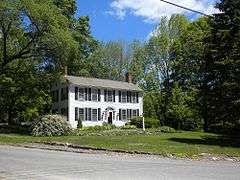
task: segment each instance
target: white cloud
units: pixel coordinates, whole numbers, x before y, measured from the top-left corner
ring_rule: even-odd
[[[159,22],[161,17],[163,16],[167,16],[169,17],[173,14],[177,13],[182,14],[189,13],[189,11],[185,10],[169,4],[164,3],[159,0],[114,0],[110,5],[112,10],[107,13],[113,15],[122,20],[126,17],[127,12],[128,12],[136,16],[143,17],[145,22],[151,23],[155,23]],[[209,14],[217,13],[219,11],[218,10],[214,8],[215,2],[212,1],[214,0],[169,0],[170,2],[178,4],[204,13]]]

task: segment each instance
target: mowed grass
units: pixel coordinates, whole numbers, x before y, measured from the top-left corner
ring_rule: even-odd
[[[35,137],[23,135],[5,134],[0,134],[0,144],[30,143],[39,142],[62,142],[69,143],[86,147],[91,147],[118,150],[132,151],[145,152],[163,155],[171,154],[175,155],[179,157],[187,157],[197,156],[202,153],[207,153],[215,155],[240,156],[240,149],[239,138],[235,139],[224,137],[214,134],[199,132],[182,132],[180,133],[162,133],[159,135],[141,135],[119,136],[71,136],[49,137]]]

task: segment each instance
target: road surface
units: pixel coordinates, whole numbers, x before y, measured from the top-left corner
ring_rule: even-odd
[[[15,179],[19,180],[23,179],[66,180],[76,179],[85,180],[132,180],[141,180],[145,179],[154,180],[211,180],[217,179],[218,180],[240,180],[240,164],[231,162],[214,162],[202,161],[180,160],[176,160],[165,158],[157,158],[159,159],[140,157],[132,157],[128,155],[121,156],[119,155],[89,154],[53,151],[23,148],[19,147],[5,146],[0,146],[0,179]]]

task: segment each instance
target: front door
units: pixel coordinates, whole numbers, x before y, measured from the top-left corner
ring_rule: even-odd
[[[112,124],[112,120],[113,114],[112,112],[109,112],[108,120],[108,124]]]

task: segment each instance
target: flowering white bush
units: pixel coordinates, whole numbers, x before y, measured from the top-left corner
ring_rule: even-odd
[[[58,136],[70,133],[71,129],[69,125],[66,120],[66,117],[59,115],[45,115],[35,120],[32,124],[32,130],[31,134],[34,136]]]

